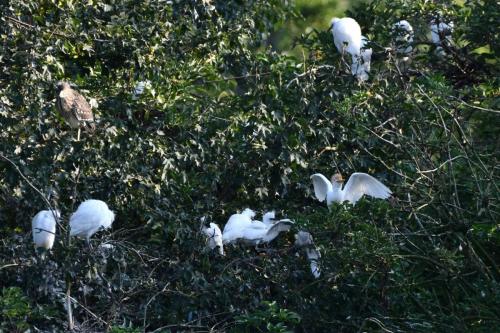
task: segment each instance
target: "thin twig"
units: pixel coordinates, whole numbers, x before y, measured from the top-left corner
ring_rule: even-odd
[[[56,221],[56,222],[62,230],[66,230],[65,229],[59,222],[59,220],[55,213],[56,210],[54,209],[50,203],[50,202],[42,192],[36,187],[33,184],[22,172],[15,162],[0,153],[0,157],[2,158],[11,164],[22,178],[27,182],[29,186],[33,189],[40,195],[42,199],[47,205],[52,213],[53,216]]]

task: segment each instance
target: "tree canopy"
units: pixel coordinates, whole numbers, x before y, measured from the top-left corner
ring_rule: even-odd
[[[357,20],[373,51],[370,79],[360,84],[352,75],[348,63],[336,49],[328,26],[306,29],[283,44],[273,43],[277,33],[287,35],[290,25],[303,15],[293,2],[276,0],[90,1],[11,0],[1,3],[0,102],[0,331],[68,331],[68,303],[70,301],[75,331],[144,332],[350,332],[373,331],[396,332],[492,332],[500,324],[499,251],[499,55],[498,6],[495,0],[430,1],[426,0],[376,0],[358,3],[344,14]],[[264,253],[245,246],[228,246],[224,257],[206,248],[206,240],[199,230],[202,215],[222,227],[230,215],[248,206],[260,212],[272,209],[296,222],[292,232],[279,236]],[[347,203],[330,206],[315,200],[309,176],[317,172],[329,175],[339,171],[346,176],[359,171],[374,175],[391,188],[394,197],[389,201],[364,198],[354,206]],[[117,216],[111,230],[94,236],[92,249],[81,240],[68,238],[68,219],[79,203],[89,198],[104,200]],[[71,81],[92,105],[97,122],[95,133],[82,132],[81,141],[55,110],[55,84],[61,80]],[[62,210],[54,248],[43,260],[32,247],[31,217],[49,206]],[[295,232],[309,230],[321,252],[321,277],[315,280],[302,253],[293,246]],[[403,67],[395,46],[393,23],[407,19],[415,31],[411,63]],[[451,42],[440,57],[430,39],[429,23],[436,19],[454,23]],[[143,94],[133,94],[138,83],[143,81]]]

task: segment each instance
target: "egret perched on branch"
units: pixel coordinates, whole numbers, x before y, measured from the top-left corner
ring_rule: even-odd
[[[70,236],[75,236],[86,239],[88,245],[90,245],[90,240],[91,236],[100,230],[110,228],[115,218],[114,213],[109,209],[106,203],[100,200],[87,200],[81,203],[76,211],[70,216]]]
[[[218,247],[219,254],[223,256],[224,254],[223,244],[222,239],[222,234],[221,230],[218,225],[214,223],[210,223],[208,227],[202,227],[202,231],[205,236],[207,237],[208,243],[209,248],[213,250],[214,248]],[[202,217],[201,220],[202,224],[206,223],[205,222],[205,217]]]
[[[90,105],[84,97],[79,93],[71,88],[70,83],[61,81],[57,83],[56,90],[57,94],[56,99],[56,108],[71,128],[78,128],[77,142],[80,138],[80,130],[82,126],[88,128],[92,133],[95,129],[94,116]]]
[[[407,55],[411,53],[413,49],[412,45],[413,41],[414,35],[413,29],[409,22],[405,20],[401,20],[393,25],[393,34],[395,38],[396,46],[396,51],[398,54]]]
[[[352,56],[359,56],[360,52],[361,44],[361,29],[358,23],[354,19],[346,17],[347,18],[333,18],[331,22],[333,36],[335,45],[340,53],[342,54],[346,51]]]
[[[370,72],[371,64],[372,49],[368,47],[368,39],[362,35],[361,49],[359,55],[352,56],[352,65],[351,70],[353,75],[360,81],[366,81],[368,78],[368,73]]]
[[[445,56],[445,52],[442,45],[449,47],[452,43],[451,35],[453,30],[454,26],[453,22],[446,23],[439,20],[440,19],[436,19],[430,24],[431,36],[432,41],[436,46],[436,53],[441,57]]]
[[[255,212],[247,207],[242,213],[234,214],[230,217],[224,228],[222,238],[224,244],[229,243],[235,243],[239,241],[247,244],[256,245],[263,243],[269,243],[278,236],[281,232],[288,231],[293,224],[293,221],[286,219],[282,219],[278,221],[274,221],[274,212],[269,212],[264,215],[264,219],[265,223],[257,220],[252,220],[255,216]]]
[[[42,252],[42,256],[46,250],[50,250],[53,246],[55,238],[56,227],[56,223],[60,216],[60,211],[58,210],[50,211],[52,210],[42,210],[36,214],[32,220],[32,227],[33,241],[37,250]]]
[[[326,199],[328,207],[333,202],[341,202],[348,201],[354,205],[364,194],[377,198],[385,199],[389,198],[392,193],[390,189],[373,177],[365,173],[353,173],[347,182],[343,189],[342,188],[344,180],[341,174],[337,173],[332,176],[332,181],[330,182],[324,175],[317,173],[310,177],[312,181],[316,198],[321,202]]]
[[[313,237],[309,232],[305,231],[299,231],[295,236],[295,245],[296,247],[304,249],[307,258],[310,263],[311,272],[315,278],[319,278],[321,273],[319,266],[319,260],[321,256],[319,251],[314,244]]]

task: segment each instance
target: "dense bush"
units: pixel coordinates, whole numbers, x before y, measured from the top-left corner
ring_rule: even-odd
[[[10,1],[1,4],[0,105],[0,232],[1,330],[67,330],[66,291],[71,293],[76,330],[87,331],[133,332],[142,331],[293,331],[306,332],[350,331],[492,331],[499,325],[498,124],[498,7],[495,1],[376,1],[355,7],[349,15],[359,21],[375,52],[369,82],[358,84],[334,47],[328,27],[298,36],[295,41],[305,52],[299,59],[267,47],[269,34],[292,16],[293,4],[281,1],[97,1]],[[251,248],[229,247],[225,258],[209,252],[199,231],[201,215],[223,226],[230,214],[247,207],[263,210],[273,208],[296,221],[295,231],[305,228],[312,233],[321,252],[322,278],[313,280],[307,263],[293,247],[292,233],[279,238],[264,255]],[[369,172],[388,184],[395,194],[392,201],[364,199],[355,206],[333,205],[331,211],[313,199],[309,176],[315,172],[330,174],[338,170],[347,175],[355,171]],[[87,98],[97,105],[98,130],[93,134],[83,133],[81,142],[54,110],[55,82],[62,79],[76,83]],[[78,203],[87,198],[103,199],[118,215],[111,232],[98,235],[91,250],[78,240],[67,241],[67,220]],[[47,205],[46,198],[64,214],[53,251],[44,261],[35,255],[29,231],[32,216]],[[405,72],[392,48],[391,25],[406,17],[416,30],[414,60]],[[428,22],[437,16],[454,22],[453,44],[441,59],[429,42]],[[134,85],[145,80],[152,82],[138,98],[133,97]],[[105,242],[113,248],[98,247]]]

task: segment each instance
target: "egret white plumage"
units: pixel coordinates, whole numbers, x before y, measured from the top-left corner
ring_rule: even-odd
[[[202,228],[202,231],[205,235],[207,237],[208,243],[209,248],[213,250],[214,248],[218,247],[219,254],[223,256],[224,254],[223,244],[222,237],[222,233],[218,225],[214,223],[210,223],[208,228],[206,227]]]
[[[368,74],[371,68],[371,63],[372,49],[368,47],[368,39],[362,35],[362,39],[360,53],[359,55],[352,55],[352,65],[351,70],[353,75],[360,81],[366,81],[368,78]]]
[[[331,22],[333,36],[335,45],[340,53],[344,53],[346,51],[352,56],[359,55],[362,41],[361,40],[361,29],[358,23],[354,19],[346,17],[347,18],[333,18]]]
[[[144,92],[147,89],[151,89],[152,85],[150,80],[143,80],[145,81],[140,81],[135,85],[134,90],[132,97],[133,100],[137,100]]]
[[[235,243],[239,241],[247,244],[256,245],[263,243],[269,243],[278,236],[281,232],[288,231],[294,223],[288,219],[284,219],[274,222],[274,212],[269,212],[265,214],[266,218],[266,223],[256,220],[252,220],[255,216],[255,212],[248,208],[241,213],[232,215],[229,219],[224,228],[222,238],[224,244],[229,243]]]
[[[436,46],[436,53],[441,57],[445,55],[445,52],[442,45],[450,46],[452,42],[451,36],[454,26],[453,22],[446,23],[436,19],[430,24],[431,36],[432,41]]]
[[[53,246],[55,238],[56,226],[57,221],[60,217],[60,211],[58,210],[50,211],[52,210],[42,210],[35,215],[32,220],[32,227],[33,241],[35,245],[35,248],[39,249],[50,250]]]
[[[115,218],[114,213],[110,210],[104,201],[91,199],[81,203],[76,211],[71,215],[69,225],[70,223],[70,236],[75,236],[86,239],[88,245],[90,241],[91,236],[100,230],[110,228]]]
[[[333,175],[331,183],[324,175],[317,173],[310,177],[312,181],[316,198],[321,202],[326,199],[328,207],[334,202],[341,202],[348,201],[354,205],[364,194],[377,198],[386,199],[392,194],[391,190],[375,178],[372,176],[365,173],[353,173],[347,182],[343,189],[342,188],[344,180],[341,174],[337,173]]]
[[[401,20],[393,25],[393,31],[394,39],[396,43],[396,52],[399,54],[407,55],[411,53],[413,49],[412,45],[413,41],[414,35],[413,29],[409,22],[405,20]]]
[[[309,232],[305,231],[299,231],[295,236],[295,245],[296,247],[304,249],[307,258],[310,263],[311,272],[315,278],[319,278],[321,274],[319,263],[319,259],[321,258],[321,254],[314,244],[313,237]]]

